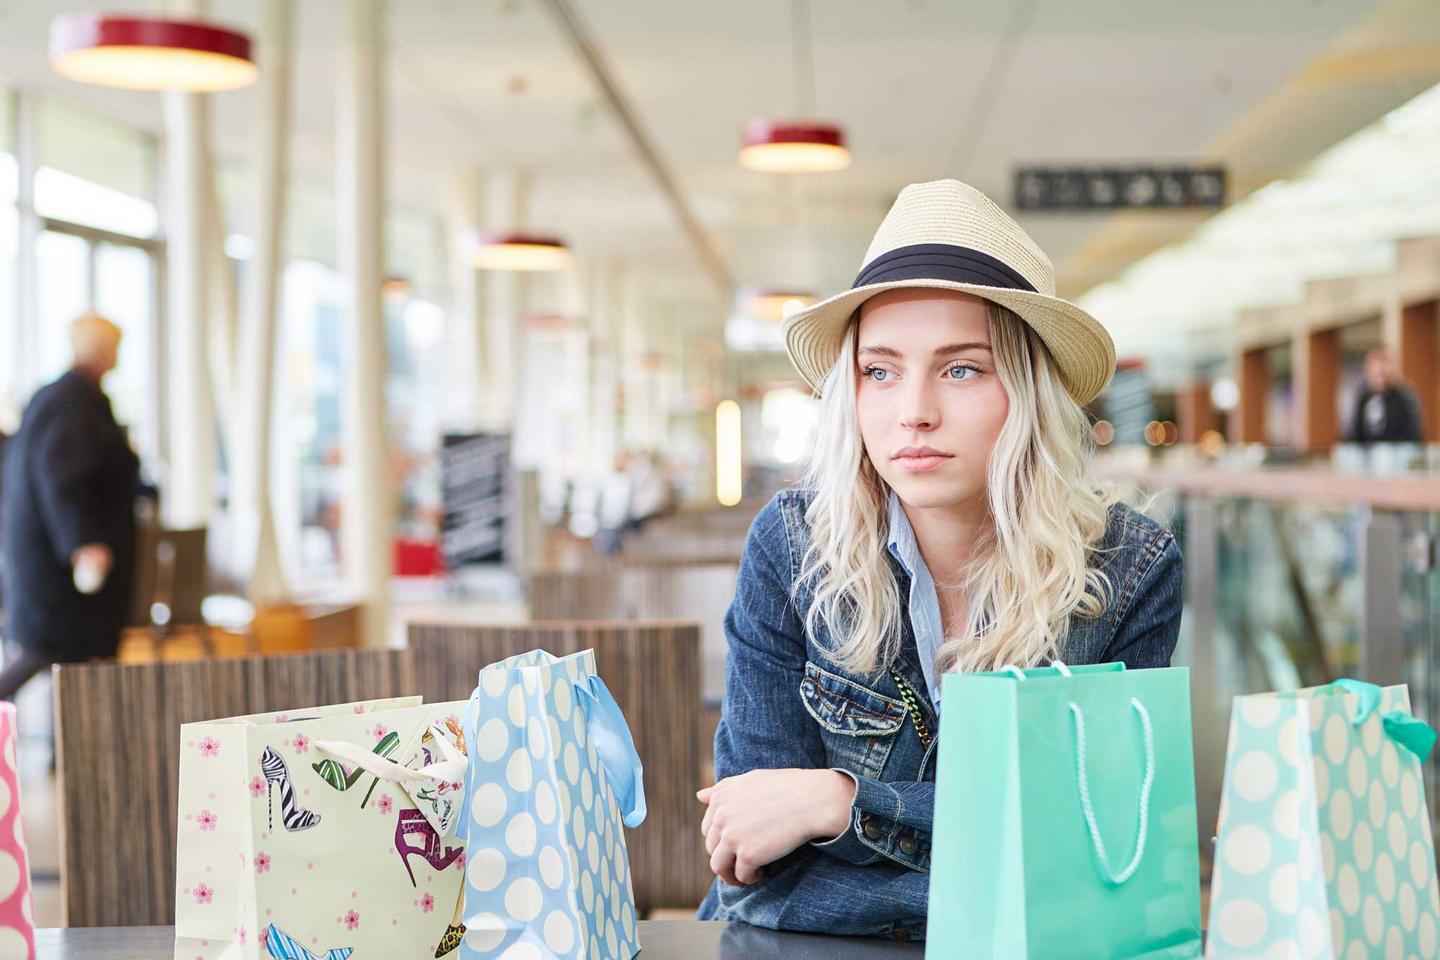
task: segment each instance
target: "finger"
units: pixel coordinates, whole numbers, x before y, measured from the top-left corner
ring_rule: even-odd
[[[701,829],[702,834],[708,834],[713,821],[715,808],[711,806],[707,808],[702,820]]]
[[[698,791],[696,795],[698,800],[703,803],[709,803],[714,791],[714,786],[703,788]]]
[[[707,853],[713,853],[721,844],[723,840],[723,832],[716,824],[711,825],[705,836],[705,840]]]
[[[734,857],[733,852],[728,845],[722,843],[711,853],[710,862],[712,872],[724,882],[733,886],[739,886],[734,875]]]
[[[735,861],[734,874],[739,884],[748,885],[756,883],[763,878],[763,865],[752,862],[749,858],[737,856]]]

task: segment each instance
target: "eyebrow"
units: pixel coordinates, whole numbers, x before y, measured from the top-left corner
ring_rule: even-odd
[[[976,349],[991,351],[990,343],[976,341],[949,344],[936,349],[933,355],[940,356]],[[858,354],[863,355],[870,354],[898,359],[902,359],[902,354],[893,348],[876,345],[869,345],[860,347]]]

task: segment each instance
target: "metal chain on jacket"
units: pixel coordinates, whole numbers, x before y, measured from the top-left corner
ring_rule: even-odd
[[[923,746],[928,749],[932,740],[932,736],[924,717],[917,695],[907,681],[892,667],[889,672],[897,687],[914,724],[918,736]]]

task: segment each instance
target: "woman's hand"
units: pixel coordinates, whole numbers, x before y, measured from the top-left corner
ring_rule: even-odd
[[[763,878],[763,867],[812,840],[837,836],[848,827],[855,793],[855,782],[844,774],[828,769],[788,769],[780,770],[757,770],[725,779],[697,793],[697,798],[708,807],[702,822],[711,869],[722,881],[734,886],[753,884]]]

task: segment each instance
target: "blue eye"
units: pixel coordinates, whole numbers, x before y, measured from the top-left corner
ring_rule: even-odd
[[[877,382],[883,382],[890,373],[883,369],[871,366],[866,368],[863,372],[863,376],[872,379]]]
[[[971,379],[970,375],[977,375],[982,371],[972,366],[961,364],[956,364],[948,368],[947,372],[952,379],[960,380]]]

